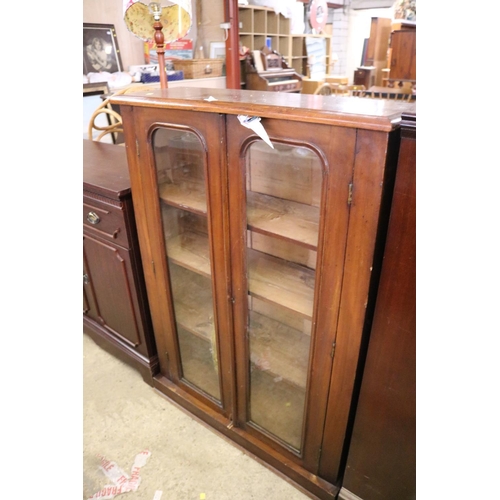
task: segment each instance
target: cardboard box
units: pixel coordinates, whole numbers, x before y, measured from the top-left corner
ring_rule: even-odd
[[[193,39],[182,39],[165,44],[165,59],[193,59]],[[144,42],[144,56],[146,64],[158,64],[158,59],[155,43],[153,42]]]

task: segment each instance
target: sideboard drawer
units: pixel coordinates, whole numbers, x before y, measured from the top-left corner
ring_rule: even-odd
[[[83,197],[83,226],[88,229],[95,235],[99,235],[121,246],[127,247],[129,243],[126,230],[123,212],[122,203],[111,200],[108,202],[103,198],[98,199],[86,196]]]

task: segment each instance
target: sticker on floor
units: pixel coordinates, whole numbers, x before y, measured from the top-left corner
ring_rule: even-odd
[[[94,499],[105,500],[111,499],[120,494],[138,490],[141,480],[139,473],[141,469],[147,462],[152,453],[145,449],[136,456],[129,475],[118,466],[115,462],[107,460],[104,456],[99,456],[101,463],[99,467],[103,472],[113,483],[112,485],[107,485],[87,499],[89,500],[96,500]]]

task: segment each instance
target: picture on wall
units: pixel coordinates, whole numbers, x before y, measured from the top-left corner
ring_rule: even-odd
[[[122,64],[114,25],[110,24],[103,24],[83,23],[83,75],[93,72],[106,72],[113,73],[122,71]]]
[[[226,48],[225,46],[225,42],[210,42],[210,58],[213,59],[225,59],[226,54],[225,52]]]

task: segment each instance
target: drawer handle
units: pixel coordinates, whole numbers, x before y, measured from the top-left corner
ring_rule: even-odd
[[[100,217],[94,212],[92,211],[88,213],[87,217],[87,221],[91,224],[95,225],[99,223],[100,221]]]

